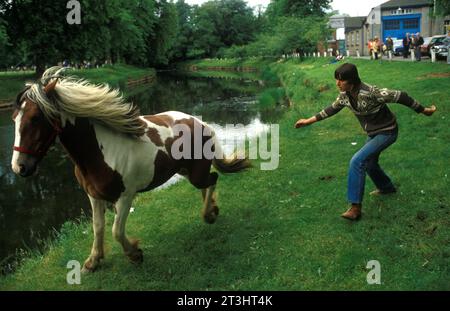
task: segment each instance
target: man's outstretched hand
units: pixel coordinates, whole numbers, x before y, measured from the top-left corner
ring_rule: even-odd
[[[306,126],[310,124],[308,121],[308,119],[299,119],[295,124],[295,128],[305,127]]]
[[[432,107],[428,107],[424,109],[423,114],[428,115],[426,116],[431,116],[437,109],[435,105],[430,106]]]
[[[315,116],[314,116],[307,119],[299,119],[295,124],[295,128],[299,128],[307,126],[316,122],[317,122],[317,120]]]

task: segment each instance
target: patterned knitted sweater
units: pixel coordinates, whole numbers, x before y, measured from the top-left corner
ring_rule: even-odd
[[[325,119],[332,116],[337,113],[345,107],[348,107],[355,115],[363,128],[369,136],[375,135],[387,131],[393,130],[397,128],[396,116],[387,108],[387,103],[399,103],[409,107],[419,113],[423,112],[424,107],[404,92],[396,90],[382,89],[365,83],[361,83],[357,97],[353,98],[349,92],[341,92],[335,101],[331,105],[324,109],[316,115],[318,121]]]

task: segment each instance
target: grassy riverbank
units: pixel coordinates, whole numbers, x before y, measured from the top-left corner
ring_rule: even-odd
[[[154,75],[155,73],[154,69],[150,69],[148,68],[144,69],[126,65],[118,64],[118,65],[102,67],[102,68],[78,70],[69,70],[68,72],[81,78],[85,78],[95,83],[108,83],[114,87],[119,87],[120,83],[127,80],[129,78],[136,78],[147,75]],[[14,72],[10,73],[0,73],[0,101],[9,101],[14,100],[16,95],[23,89],[26,82],[29,81],[36,81],[36,76],[30,72]]]
[[[185,62],[180,64],[179,68],[190,68],[194,67],[200,70],[204,70],[208,68],[217,67],[240,69],[245,68],[261,70],[264,70],[264,66],[269,65],[277,60],[273,58],[262,58],[254,57],[252,58],[245,58],[239,59],[235,58],[223,59],[210,59],[196,60]]]
[[[30,81],[34,79],[34,75],[30,72],[21,72],[15,73],[4,73],[0,74],[0,104],[8,102],[14,100],[17,95],[24,87],[26,81]]]
[[[130,214],[127,226],[129,236],[139,238],[144,252],[144,264],[137,266],[130,264],[123,255],[120,246],[111,239],[112,211],[107,212],[106,256],[98,272],[82,277],[80,286],[66,284],[67,262],[74,259],[82,263],[89,252],[93,235],[89,220],[83,220],[81,224],[67,223],[46,253],[27,259],[16,273],[0,278],[0,289],[7,290],[226,290],[450,290],[450,238],[449,157],[450,67],[442,64],[356,61],[363,81],[385,87],[404,90],[425,105],[436,104],[438,111],[433,117],[426,117],[400,105],[390,104],[400,123],[399,140],[382,155],[381,164],[397,184],[399,192],[391,197],[365,197],[363,220],[353,223],[338,217],[346,208],[345,192],[348,161],[364,143],[366,137],[355,118],[347,109],[332,118],[296,131],[292,126],[298,118],[313,115],[334,100],[337,94],[332,73],[339,64],[329,65],[327,60],[323,60],[291,61],[270,64],[270,70],[278,75],[293,106],[280,120],[280,166],[274,171],[261,171],[257,160],[254,169],[244,173],[220,177],[217,188],[220,215],[216,224],[207,226],[200,218],[200,192],[184,181],[164,190],[140,194],[133,204],[134,212]],[[378,260],[381,266],[381,285],[368,285],[366,279],[369,270],[365,267],[370,260]],[[368,180],[366,190],[372,190],[373,184]]]

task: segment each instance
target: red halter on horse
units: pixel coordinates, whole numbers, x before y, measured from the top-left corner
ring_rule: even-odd
[[[112,231],[114,237],[122,246],[126,255],[133,261],[142,261],[142,252],[138,247],[137,242],[128,239],[125,234],[125,226],[130,207],[136,193],[150,190],[164,183],[176,173],[186,176],[191,184],[202,191],[204,209],[202,211],[205,222],[214,223],[219,211],[213,195],[218,177],[218,173],[210,172],[212,164],[219,172],[237,172],[249,167],[251,163],[245,158],[232,157],[223,159],[221,148],[212,128],[197,118],[180,112],[168,112],[147,116],[140,116],[137,108],[129,103],[125,103],[117,90],[112,90],[106,85],[93,85],[88,82],[61,76],[62,68],[54,67],[47,70],[42,77],[41,84],[31,84],[17,96],[16,107],[13,116],[15,124],[15,137],[12,165],[14,172],[24,177],[32,175],[35,171],[37,166],[57,137],[75,165],[75,174],[78,181],[89,197],[93,213],[94,240],[91,252],[83,267],[83,271],[93,271],[104,256],[103,243],[105,220],[104,212],[108,204],[114,203],[116,213]],[[200,144],[201,151],[210,149],[213,154],[197,153],[196,144]]]

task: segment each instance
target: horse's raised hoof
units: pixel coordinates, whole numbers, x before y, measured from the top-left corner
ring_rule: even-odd
[[[90,258],[88,258],[83,265],[83,267],[81,271],[81,273],[86,274],[94,272],[98,267],[99,266],[99,262],[97,259],[97,261]]]
[[[219,209],[217,205],[214,205],[212,208],[214,213],[216,214],[216,218],[219,214]]]
[[[219,209],[217,206],[213,206],[212,205],[211,210],[209,213],[205,213],[203,217],[205,222],[209,224],[211,224],[215,223],[216,220],[218,215],[219,215]]]
[[[137,249],[132,252],[133,253],[127,254],[127,256],[132,263],[139,264],[143,262],[143,251],[141,249],[137,248]]]
[[[135,239],[131,239],[130,241],[131,247],[131,251],[127,252],[126,254],[130,261],[138,264],[143,262],[143,251],[138,247],[139,241],[140,240]]]
[[[92,273],[96,270],[95,269],[91,269],[87,267],[84,265],[83,266],[81,270],[82,275],[83,274],[87,274]]]

